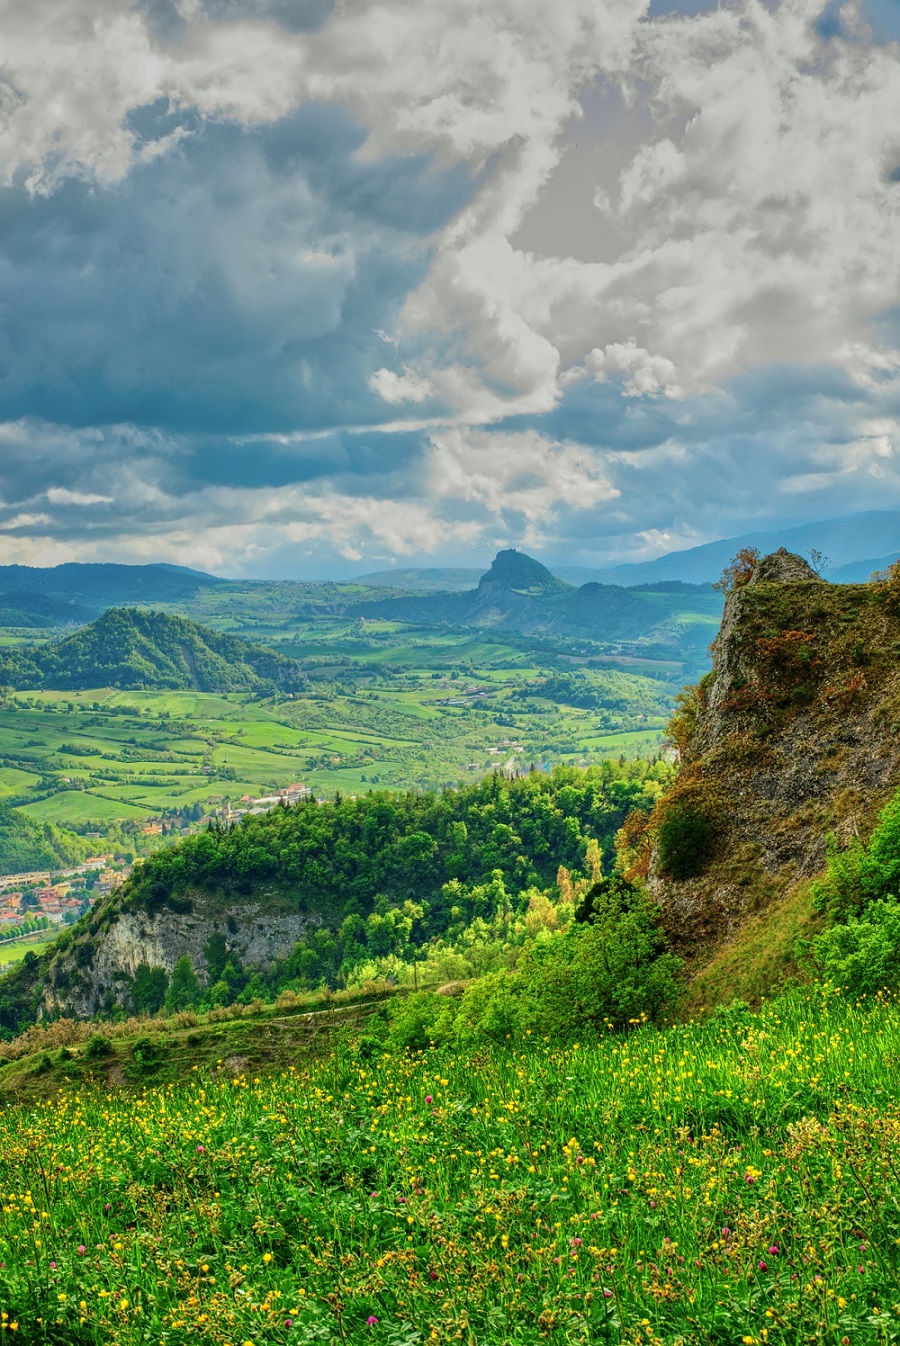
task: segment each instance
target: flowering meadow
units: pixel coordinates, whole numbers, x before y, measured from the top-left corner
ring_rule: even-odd
[[[661,1031],[648,1027],[562,1050],[531,1040],[492,1050],[391,1055],[339,1041],[333,1054],[263,1079],[194,1071],[187,1083],[134,1092],[74,1091],[32,1108],[7,1108],[0,1116],[0,1337],[9,1342],[85,1346],[204,1342],[241,1346],[320,1342],[404,1346],[420,1343],[774,1343],[888,1343],[900,1338],[900,1005],[887,998],[860,1006],[817,991],[774,1002],[753,1017],[741,1011]]]

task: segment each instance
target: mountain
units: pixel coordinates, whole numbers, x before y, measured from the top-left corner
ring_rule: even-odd
[[[367,601],[356,609],[359,614],[421,624],[467,626],[513,630],[521,633],[567,635],[605,641],[637,638],[653,628],[664,614],[620,587],[591,583],[576,588],[557,578],[537,560],[510,548],[499,553],[475,589],[461,593],[443,593],[403,596]]]
[[[845,567],[851,563],[862,562],[877,568],[878,563],[865,560],[873,554],[896,554],[900,541],[900,511],[867,511],[839,518],[806,524],[799,527],[757,531],[666,554],[652,561],[631,563],[595,570],[592,577],[602,582],[633,586],[647,581],[678,580],[696,583],[715,582],[738,549],[754,546],[763,554],[781,547],[808,557],[814,548],[830,559],[833,567]],[[826,571],[828,578],[848,582],[834,570]]]
[[[266,648],[210,630],[186,619],[140,609],[109,609],[97,621],[54,644],[6,651],[0,655],[0,683],[21,690],[33,689],[72,690],[110,686],[125,688],[190,689],[209,692],[295,690],[306,684],[300,664]]]
[[[825,576],[830,582],[846,584],[855,583],[864,583],[870,579],[873,574],[886,571],[890,566],[900,559],[900,552],[895,552],[886,556],[849,563],[833,569],[829,568]]]
[[[0,627],[49,627],[89,622],[95,614],[93,610],[71,600],[55,597],[35,590],[13,590],[0,593]]]
[[[131,565],[108,563],[66,563],[54,567],[0,566],[0,613],[16,613],[16,620],[7,620],[0,614],[0,625],[49,625],[88,620],[107,608],[141,602],[179,602],[195,596],[201,589],[222,585],[229,581],[181,566],[166,564]]]
[[[494,559],[490,568],[479,580],[479,589],[494,585],[501,589],[523,594],[536,595],[564,590],[571,587],[553,575],[542,563],[515,549],[501,550]]]

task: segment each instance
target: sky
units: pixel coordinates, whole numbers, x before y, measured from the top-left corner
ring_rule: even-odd
[[[643,559],[722,536],[900,504],[900,0],[604,0],[25,0],[0,0],[0,562],[167,561],[233,576],[323,578],[397,566],[480,564],[505,545],[569,566]]]

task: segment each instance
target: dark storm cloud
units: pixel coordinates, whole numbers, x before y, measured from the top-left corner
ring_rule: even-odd
[[[465,171],[437,171],[420,155],[365,161],[356,154],[365,137],[344,110],[310,104],[276,125],[250,129],[180,118],[162,103],[131,116],[134,130],[154,140],[173,133],[184,136],[174,149],[137,166],[119,185],[106,187],[70,177],[50,196],[32,196],[17,186],[0,191],[0,419],[31,417],[71,425],[129,423],[177,432],[259,433],[385,420],[386,404],[369,389],[370,374],[392,360],[378,329],[391,328],[401,304],[428,267],[424,239],[460,206],[471,186]]]

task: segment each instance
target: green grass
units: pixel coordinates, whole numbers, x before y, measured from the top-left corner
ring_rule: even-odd
[[[55,926],[52,930],[40,932],[14,941],[0,942],[0,968],[4,968],[14,963],[21,961],[30,950],[38,952],[46,945],[54,940],[59,935],[59,928]]]
[[[201,1032],[196,1045],[205,1067],[174,1084],[171,1061],[187,1057],[190,1033],[119,1040],[95,1060],[98,1079],[118,1078],[130,1088],[107,1094],[86,1081],[86,1048],[59,1062],[58,1051],[7,1066],[0,1072],[37,1081],[69,1071],[80,1081],[48,1105],[0,1112],[0,1302],[22,1343],[134,1346],[143,1342],[282,1343],[546,1343],[753,1344],[882,1346],[897,1336],[900,1180],[895,1161],[900,1125],[900,1008],[891,1001],[857,1008],[825,995],[793,996],[758,1015],[658,1031],[648,1029],[563,1051],[540,1042],[400,1058],[338,1040],[333,1051],[316,1057],[298,1043],[292,1068],[257,1078],[235,1044],[254,1045],[246,1023],[225,1027],[215,1062]]]

